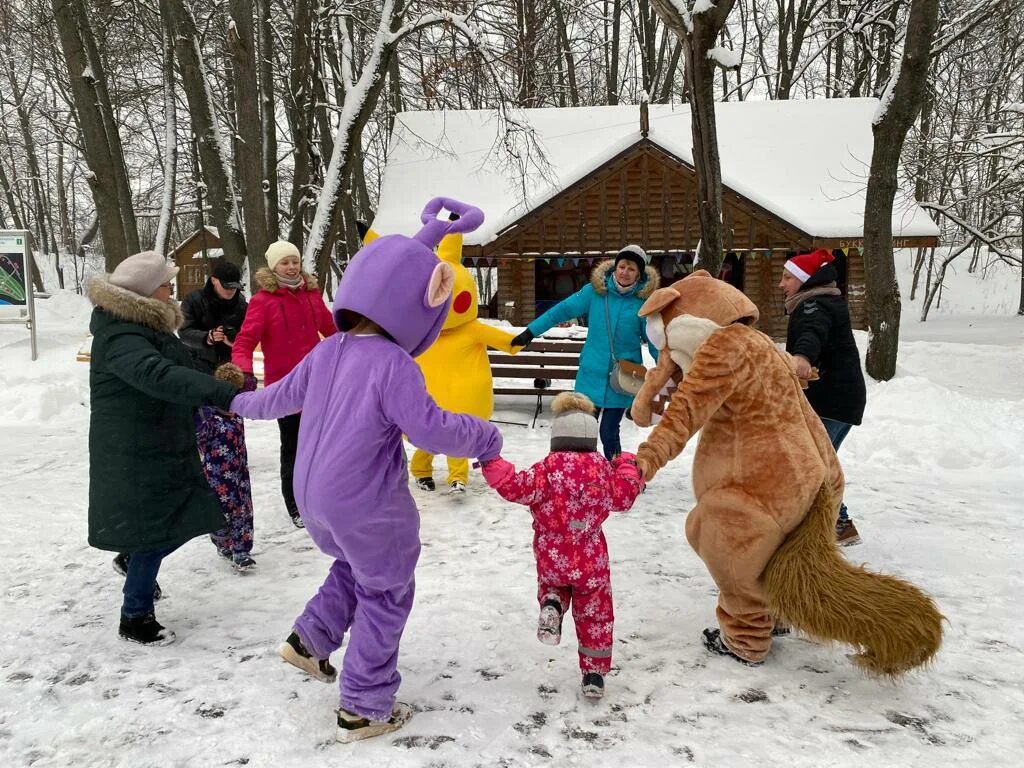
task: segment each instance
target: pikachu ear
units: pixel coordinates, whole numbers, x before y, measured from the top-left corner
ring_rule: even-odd
[[[642,306],[638,312],[638,316],[643,317],[647,316],[659,311],[680,297],[679,291],[670,287],[656,289]]]
[[[441,260],[457,267],[461,262],[463,246],[463,237],[462,233],[447,234],[440,242],[437,249],[437,255]]]

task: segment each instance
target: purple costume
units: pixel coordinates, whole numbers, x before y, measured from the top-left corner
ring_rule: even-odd
[[[426,391],[423,376],[413,358],[436,340],[448,311],[453,277],[450,265],[441,262],[431,250],[446,233],[474,230],[484,219],[479,209],[438,197],[430,202],[421,217],[425,225],[415,238],[393,235],[379,238],[355,254],[342,279],[334,305],[335,323],[344,331],[342,310],[350,310],[373,320],[391,336],[339,334],[323,340],[288,376],[263,390],[236,395],[230,408],[247,418],[274,419],[302,410],[294,482],[295,496],[309,535],[321,550],[335,559],[327,578],[293,625],[303,644],[317,659],[325,659],[341,646],[345,631],[351,632],[340,680],[342,709],[381,721],[390,717],[401,678],[396,668],[399,644],[414,598],[414,570],[420,552],[418,511],[410,493],[402,435],[430,452],[491,459],[499,455],[502,436],[492,424],[472,416],[440,410]],[[461,215],[455,223],[435,219],[442,206]]]

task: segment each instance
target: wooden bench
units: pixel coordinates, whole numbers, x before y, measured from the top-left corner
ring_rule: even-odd
[[[565,339],[551,339],[542,337],[534,340],[516,355],[511,355],[495,350],[487,350],[494,379],[519,379],[528,380],[532,386],[519,387],[503,385],[495,386],[494,395],[527,395],[536,397],[536,405],[531,426],[535,426],[542,409],[544,396],[553,396],[572,389],[559,385],[555,387],[555,382],[574,381],[579,370],[579,358],[583,345],[583,340]]]

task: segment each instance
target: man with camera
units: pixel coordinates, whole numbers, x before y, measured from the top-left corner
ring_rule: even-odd
[[[256,563],[250,555],[253,537],[253,511],[243,421],[239,416],[205,406],[197,410],[195,416],[197,442],[207,480],[218,496],[225,518],[225,527],[210,535],[219,552],[239,573],[252,569]],[[245,317],[247,304],[243,296],[240,268],[222,258],[210,259],[209,277],[204,287],[185,296],[181,306],[185,322],[178,334],[192,352],[196,368],[212,374],[220,364],[231,361],[231,347]]]
[[[237,266],[222,258],[210,259],[210,276],[203,288],[194,291],[183,299],[181,306],[184,317],[184,324],[179,333],[180,337],[191,349],[198,368],[212,374],[218,365],[231,360],[231,346],[245,316],[247,303],[242,294],[241,272]]]

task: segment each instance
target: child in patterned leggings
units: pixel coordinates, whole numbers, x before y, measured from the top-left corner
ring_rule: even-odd
[[[196,438],[206,479],[217,498],[225,517],[225,527],[209,535],[219,554],[231,563],[236,571],[242,572],[253,569],[256,564],[250,553],[253,545],[253,508],[243,421],[241,417],[212,407],[202,407],[195,412]]]

